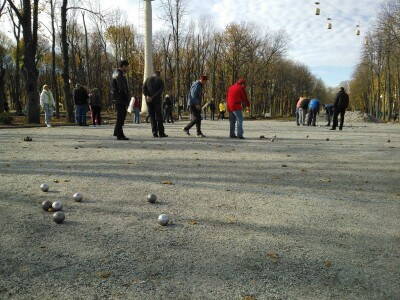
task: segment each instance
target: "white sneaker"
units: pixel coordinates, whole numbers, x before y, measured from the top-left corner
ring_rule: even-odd
[[[51,124],[47,124],[45,125],[49,128],[53,126]]]

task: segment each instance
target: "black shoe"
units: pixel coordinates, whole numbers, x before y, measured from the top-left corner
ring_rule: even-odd
[[[169,136],[164,133],[162,134],[160,134],[160,138],[166,138]]]
[[[237,137],[240,139],[244,140],[245,139],[242,135],[241,137]]]
[[[344,130],[342,129],[344,128],[339,128],[340,131]]]
[[[153,134],[154,139],[155,138],[159,138],[158,134]]]
[[[128,140],[130,139],[125,136],[121,136],[116,138],[118,139],[116,140]]]
[[[206,136],[202,133],[200,133],[196,135],[198,136],[196,137],[201,138],[205,138]]]
[[[332,128],[329,130],[336,130],[336,128]]]
[[[190,135],[190,134],[189,130],[184,128],[183,130],[189,137]]]
[[[231,139],[236,139],[238,137],[236,136],[230,136]]]

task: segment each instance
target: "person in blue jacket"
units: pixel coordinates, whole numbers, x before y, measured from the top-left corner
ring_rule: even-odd
[[[309,112],[308,121],[308,126],[316,126],[316,119],[320,109],[320,101],[317,99],[311,99],[311,100],[308,107],[308,114]]]
[[[195,124],[197,131],[197,137],[205,137],[201,130],[201,118],[202,120],[201,112],[202,108],[203,88],[208,79],[206,75],[202,75],[199,80],[195,81],[192,85],[189,92],[188,99],[188,106],[190,110],[192,118],[190,123],[183,129],[186,134],[190,136],[190,130]]]

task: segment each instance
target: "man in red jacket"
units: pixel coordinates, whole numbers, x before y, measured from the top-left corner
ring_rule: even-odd
[[[229,112],[230,122],[230,138],[235,138],[244,139],[243,134],[244,133],[243,128],[243,109],[250,106],[247,96],[246,91],[246,82],[244,79],[240,79],[237,83],[229,87],[227,95],[227,107]],[[235,134],[235,127],[237,127],[237,134]]]

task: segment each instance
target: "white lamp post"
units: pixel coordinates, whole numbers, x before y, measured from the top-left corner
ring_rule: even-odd
[[[153,59],[152,36],[152,6],[151,1],[155,0],[145,0],[145,37],[144,54],[145,58],[144,71],[144,78],[143,82],[149,77],[153,74],[154,70],[153,63]],[[143,95],[142,100],[141,114],[148,114],[148,109],[146,101]]]

